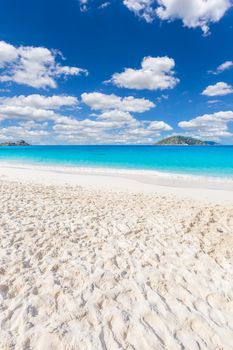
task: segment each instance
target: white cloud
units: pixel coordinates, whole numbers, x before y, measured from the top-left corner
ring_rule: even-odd
[[[28,121],[20,121],[18,125],[22,127],[23,127],[28,130],[31,129],[36,129],[45,130],[48,126],[48,122],[45,122],[39,123],[32,120]]]
[[[47,96],[32,94],[34,95],[23,96],[25,95],[16,96],[9,98],[6,97],[0,98],[0,120],[9,119],[32,120],[56,120],[62,118],[68,118],[59,114],[55,113],[55,110],[67,107],[75,107],[78,102],[76,98],[72,96],[59,95]]]
[[[209,24],[212,22],[217,22],[223,17],[226,12],[232,5],[231,0],[157,0],[159,6],[156,10],[156,13],[159,18],[163,20],[170,20],[181,19],[185,27],[192,28],[201,27],[201,28],[205,34],[209,32]]]
[[[78,102],[76,98],[72,96],[57,95],[49,96],[35,94],[26,96],[22,95],[9,98],[7,97],[0,98],[0,120],[1,124],[0,133],[0,140],[11,140],[24,139],[31,143],[50,143],[54,141],[54,134],[50,126],[57,122],[57,123],[68,122],[71,118],[63,115],[60,113],[63,109],[76,107]],[[5,125],[2,122],[7,121]]]
[[[111,111],[106,111],[97,116],[97,120],[100,120],[111,121],[119,123],[119,125],[125,124],[129,124],[138,123],[132,116],[129,112],[118,110],[109,110]]]
[[[122,0],[123,4],[138,17],[143,18],[146,22],[151,23],[156,18],[167,21],[181,20],[184,26],[190,28],[195,28],[200,27],[206,35],[209,31],[210,24],[218,22],[232,6],[232,0]],[[79,0],[81,11],[87,11],[90,0]]]
[[[109,2],[105,2],[103,3],[97,7],[99,8],[97,9],[104,9],[110,6],[112,4]]]
[[[11,45],[3,41],[0,41],[0,68],[4,67],[5,64],[9,62],[11,62],[17,59],[17,51],[14,46]]]
[[[156,0],[123,0],[124,5],[131,11],[135,13],[134,14],[142,18],[148,22],[152,22],[154,18],[156,13],[155,12],[154,6],[156,2],[154,1]]]
[[[172,129],[169,125],[161,121],[156,121],[138,120],[132,116],[130,112],[136,112],[141,113],[155,106],[153,103],[146,99],[124,98],[114,95],[109,95],[94,93],[84,94],[84,99],[91,108],[100,112],[90,118],[78,120],[75,115],[64,115],[68,108],[69,114],[75,112],[78,101],[76,97],[62,95],[46,96],[35,94],[26,96],[22,95],[9,98],[7,97],[0,98],[0,121],[3,123],[6,119],[8,124],[14,123],[14,126],[1,127],[0,132],[0,140],[24,138],[31,143],[83,143],[87,144],[104,143],[149,143],[153,142],[159,137],[161,132],[165,132]]]
[[[172,21],[173,20],[180,19],[183,23],[183,25],[189,28],[193,28],[200,27],[206,35],[209,30],[209,24],[212,22],[217,22],[224,16],[226,12],[232,5],[231,0],[123,0],[123,2],[128,9],[134,12],[137,16],[144,18],[148,22],[152,22],[156,16],[162,20]]]
[[[172,129],[172,127],[166,123],[162,121],[154,121],[150,122],[150,123],[148,127],[149,130],[154,131],[171,131]]]
[[[222,72],[229,69],[233,67],[233,61],[227,61],[222,64],[218,66],[217,70],[218,72]]]
[[[206,114],[195,118],[188,121],[182,121],[178,124],[180,128],[192,132],[192,136],[195,133],[197,136],[208,139],[213,139],[218,140],[221,138],[233,136],[232,135],[228,128],[228,123],[233,121],[233,111],[221,111],[211,114]]]
[[[147,111],[155,106],[152,102],[143,98],[135,98],[132,96],[122,98],[113,94],[109,95],[96,92],[91,93],[83,93],[81,97],[83,102],[90,107],[91,110],[96,110],[100,111],[100,114],[93,114],[94,120],[90,119],[79,120],[64,119],[54,124],[54,130],[57,134],[60,141],[66,140],[71,143],[98,143],[102,144],[111,143],[150,143],[154,141],[156,137],[159,137],[161,132],[168,131],[172,129],[169,125],[162,121],[153,121],[139,120],[133,117],[131,112],[140,113]]]
[[[216,104],[222,101],[220,100],[210,100],[206,102],[210,105]]]
[[[45,96],[38,94],[31,94],[33,95],[23,96],[25,95],[16,96],[8,98],[1,98],[0,96],[0,105],[4,104],[5,105],[11,106],[28,107],[38,108],[51,109],[56,110],[54,109],[59,109],[62,107],[73,107],[77,106],[78,102],[77,98],[73,96],[61,95]]]
[[[206,88],[202,93],[202,95],[214,97],[212,96],[222,96],[233,93],[233,87],[230,85],[224,82],[219,82],[214,85],[211,85]]]
[[[154,90],[158,90],[170,89],[174,88],[179,81],[179,79],[175,78],[173,69],[175,65],[175,63],[173,59],[166,56],[164,57],[152,57],[148,56],[143,58],[140,69],[127,68],[121,73],[115,73],[112,77],[110,81],[116,86],[121,87],[132,89],[136,89],[140,90],[143,89]]]
[[[221,73],[225,71],[225,70],[229,70],[229,69],[233,68],[233,61],[227,61],[218,66],[216,70],[214,71],[209,71],[209,73],[214,74],[216,75]]]
[[[125,144],[123,143],[142,144],[153,143],[160,136],[161,132],[172,130],[170,126],[164,122],[156,121],[151,122],[147,121],[139,121],[132,117],[128,112],[116,111],[108,111],[110,112],[105,112],[99,116],[94,120],[86,119],[79,121],[78,120],[74,121],[68,120],[61,123],[55,123],[54,130],[57,135],[57,139],[60,141],[64,141],[69,143],[90,144]]]
[[[36,88],[55,88],[57,85],[56,78],[62,76],[74,75],[75,76],[82,74],[88,74],[87,70],[75,67],[63,66],[55,61],[59,52],[54,50],[50,50],[46,48],[42,47],[21,46],[17,47],[9,44],[3,41],[0,41],[0,67],[1,69],[0,82],[14,82],[20,84],[27,85]]]
[[[54,73],[54,76],[60,76],[62,75],[67,76],[72,75],[77,76],[83,74],[87,75],[88,74],[87,70],[75,67],[63,66],[57,65],[56,69]]]
[[[7,141],[11,140],[13,141],[21,139],[26,139],[28,143],[29,142],[33,142],[40,143],[43,139],[46,140],[46,139],[50,134],[48,130],[46,130],[47,126],[47,123],[36,123],[32,121],[28,121],[30,122],[18,123],[17,125],[5,127],[0,128],[0,141]]]
[[[105,94],[96,92],[90,93],[83,93],[81,96],[83,102],[87,105],[93,110],[102,110],[117,109],[122,111],[135,112],[141,113],[146,111],[156,106],[154,103],[144,98],[135,98],[132,96],[125,97],[123,98],[110,93],[109,95]]]
[[[0,120],[9,119],[13,120],[17,119],[24,120],[28,119],[29,120],[36,120],[40,121],[45,120],[53,120],[57,119],[58,116],[54,111],[31,107],[27,107],[27,106],[24,107],[12,105],[7,105],[4,104],[0,105]]]

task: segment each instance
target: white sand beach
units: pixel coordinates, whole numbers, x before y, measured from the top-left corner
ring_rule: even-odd
[[[12,167],[5,165],[0,168],[0,204],[1,208],[0,223],[0,349],[66,350],[119,349],[137,350],[152,349],[207,349],[233,349],[233,188],[230,182],[224,185],[212,182],[196,184],[179,180],[162,183],[151,176],[98,174],[57,172],[29,167]]]

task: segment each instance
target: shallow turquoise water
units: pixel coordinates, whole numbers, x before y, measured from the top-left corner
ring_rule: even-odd
[[[82,167],[102,167],[112,168],[153,170],[165,172],[182,173],[197,175],[202,175],[228,177],[233,178],[233,146],[218,146],[204,147],[200,146],[196,147],[172,146],[32,146],[28,147],[0,147],[0,167],[2,162],[23,163],[32,163],[40,165],[77,166]]]

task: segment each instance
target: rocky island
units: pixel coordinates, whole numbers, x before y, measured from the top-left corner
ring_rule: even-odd
[[[217,145],[217,143],[212,141],[205,141],[198,139],[190,137],[182,136],[173,136],[166,138],[157,142],[155,145],[175,145],[194,146],[210,146]]]
[[[0,142],[0,146],[30,146],[30,144],[29,144],[23,140],[18,140],[20,141],[14,141],[16,142],[9,141],[1,143]]]

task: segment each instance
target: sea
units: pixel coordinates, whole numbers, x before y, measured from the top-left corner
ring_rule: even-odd
[[[148,171],[155,171],[161,174],[166,174],[170,173],[175,174],[198,175],[233,179],[233,146],[160,146],[126,145],[122,146],[110,145],[85,146],[73,145],[55,146],[9,146],[0,147],[0,165],[6,163],[14,165],[18,164],[29,165],[37,165],[58,167],[87,168],[95,169],[96,168],[106,169]]]

